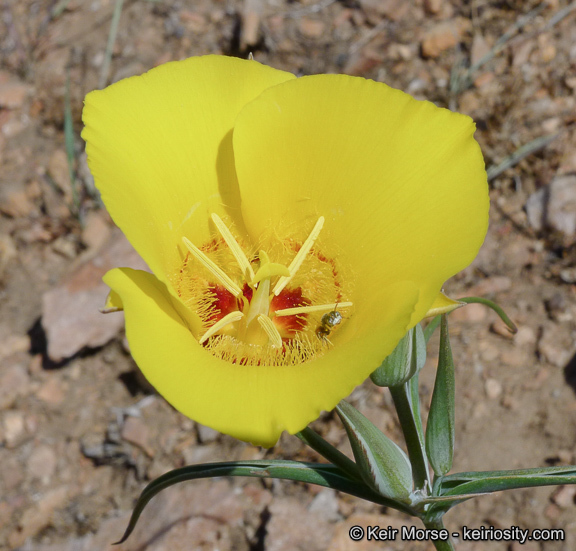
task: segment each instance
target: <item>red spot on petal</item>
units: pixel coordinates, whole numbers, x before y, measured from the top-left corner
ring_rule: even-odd
[[[270,304],[270,311],[272,312],[289,308],[301,307],[310,305],[311,301],[302,295],[302,288],[296,288],[294,289],[285,289],[277,296],[273,297]],[[302,330],[306,327],[306,323],[307,314],[298,314],[300,315],[282,316],[278,316],[273,318],[274,323],[281,334],[282,338],[293,338],[295,333]]]

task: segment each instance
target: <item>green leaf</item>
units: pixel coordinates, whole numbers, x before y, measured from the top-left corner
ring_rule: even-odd
[[[441,476],[450,471],[452,465],[454,446],[455,404],[455,391],[454,366],[449,339],[446,315],[442,315],[439,360],[426,431],[426,449],[430,463],[436,475]]]
[[[412,488],[412,472],[411,465],[405,453],[391,440],[380,431],[365,417],[347,402],[341,401],[336,408],[336,410],[344,425],[358,466],[364,482],[382,496],[409,502]]]
[[[295,434],[299,439],[326,459],[331,463],[337,466],[352,479],[358,480],[362,479],[357,465],[350,459],[309,427]]]
[[[398,386],[409,380],[422,369],[426,359],[426,343],[421,326],[418,324],[406,333],[394,350],[371,375],[372,380],[377,386],[386,387]]]
[[[437,328],[440,324],[441,320],[441,315],[437,315],[429,321],[424,330],[424,334],[425,342],[428,343],[433,334]]]
[[[238,476],[260,478],[271,478],[300,481],[334,489],[388,507],[396,509],[410,515],[415,515],[414,511],[403,503],[381,496],[363,484],[349,479],[341,470],[333,465],[270,460],[254,460],[205,464],[189,466],[173,470],[161,476],[147,485],[138,499],[125,532],[122,537],[116,544],[124,543],[133,531],[141,514],[148,503],[153,497],[163,490],[178,483],[196,479],[226,476]]]

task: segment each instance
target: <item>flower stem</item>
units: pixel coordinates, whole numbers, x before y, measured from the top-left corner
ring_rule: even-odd
[[[418,420],[415,413],[420,411],[412,402],[412,398],[410,392],[410,380],[408,382],[394,387],[390,387],[390,391],[395,405],[404,436],[410,461],[412,466],[415,489],[423,491],[428,494],[432,487],[431,483],[423,436],[421,428],[422,424],[418,413]]]
[[[438,540],[433,541],[436,550],[441,551],[456,551],[449,536],[448,540],[444,541]],[[441,517],[431,521],[423,521],[427,530],[444,530],[445,528]]]

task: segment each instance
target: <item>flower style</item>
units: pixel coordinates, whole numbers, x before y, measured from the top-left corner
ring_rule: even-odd
[[[415,99],[383,84],[344,75],[321,75],[298,78],[252,61],[208,55],[165,64],[141,76],[129,78],[86,97],[84,119],[89,165],[108,211],[149,266],[152,273],[121,268],[111,270],[104,279],[112,289],[107,306],[125,310],[127,336],[135,360],[153,386],[179,411],[203,424],[255,444],[273,446],[283,429],[295,434],[325,410],[329,410],[380,365],[406,331],[446,301],[440,293],[444,281],[472,262],[484,238],[488,221],[488,189],[482,156],[469,118]]]

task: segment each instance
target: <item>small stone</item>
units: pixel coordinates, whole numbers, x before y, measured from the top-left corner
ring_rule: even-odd
[[[541,188],[529,196],[525,206],[528,222],[533,229],[537,231],[542,231],[545,221],[545,214],[547,198],[547,192],[546,188]]]
[[[47,404],[54,406],[60,405],[65,400],[67,389],[63,381],[60,380],[55,377],[50,377],[35,394],[41,400]]]
[[[439,13],[442,9],[442,5],[444,0],[424,0],[424,7],[426,11],[430,14],[434,15]]]
[[[17,249],[13,239],[7,234],[0,234],[0,277],[1,279],[6,269],[12,260],[16,258],[17,254]]]
[[[486,56],[490,50],[490,46],[484,37],[479,33],[475,33],[473,38],[470,56],[470,64],[473,66]]]
[[[464,34],[470,27],[470,21],[463,18],[455,18],[455,19],[437,24],[426,32],[422,42],[422,55],[427,58],[436,58],[444,51],[454,47],[462,38]]]
[[[23,364],[13,364],[2,368],[0,371],[0,410],[12,407],[18,398],[26,395],[30,388],[30,378],[26,369]]]
[[[0,203],[0,212],[12,218],[27,217],[35,210],[35,207],[28,197],[26,191],[22,190],[16,190],[7,194]]]
[[[90,211],[85,218],[85,224],[82,233],[82,241],[87,248],[95,251],[99,250],[108,239],[110,235],[111,231],[110,225],[107,221],[103,210],[97,211]]]
[[[467,290],[467,294],[471,296],[476,296],[483,297],[487,295],[495,294],[509,290],[512,286],[512,279],[506,276],[493,276],[485,279]]]
[[[220,435],[219,432],[209,427],[197,423],[198,436],[201,443],[207,443],[216,441]]]
[[[560,486],[554,493],[551,498],[553,502],[561,508],[564,509],[571,507],[574,507],[575,503],[576,491],[576,486],[572,485],[567,485],[565,486]]]
[[[149,455],[154,455],[150,451],[148,444],[149,432],[148,428],[141,418],[128,416],[123,425],[121,435],[124,440],[139,447]]]
[[[472,303],[451,312],[450,316],[451,320],[462,322],[481,322],[485,320],[487,316],[487,308],[483,305],[475,303]]]
[[[546,326],[538,343],[538,351],[545,360],[552,365],[563,369],[568,363],[575,352],[575,344],[568,333],[563,331],[559,331],[556,324],[551,326]]]
[[[26,435],[26,428],[24,416],[23,412],[10,410],[5,412],[2,422],[3,427],[4,439],[7,448],[15,448],[23,441]]]
[[[0,360],[3,360],[14,354],[23,352],[27,352],[30,348],[30,338],[26,335],[9,335],[7,338],[0,342]]]
[[[56,468],[57,460],[56,456],[52,448],[46,445],[41,445],[35,448],[34,448],[28,460],[28,470],[32,478],[41,480],[42,484],[48,484],[54,474]]]
[[[306,549],[306,551],[322,551],[326,550],[334,532],[334,525],[326,521],[317,513],[308,511],[305,506],[294,498],[288,498],[276,497],[269,507],[271,517],[267,525],[267,532],[275,535],[266,546],[266,551],[293,551],[297,549]]]
[[[104,345],[116,335],[125,324],[121,313],[102,314],[99,309],[104,306],[109,289],[100,279],[110,269],[117,266],[125,266],[137,269],[147,269],[145,264],[119,230],[114,230],[99,254],[84,262],[57,287],[45,293],[42,298],[42,324],[46,332],[48,343],[48,355],[52,360],[57,362],[69,357],[85,347],[95,347]]]
[[[299,20],[299,29],[302,35],[309,38],[313,38],[317,39],[323,36],[325,32],[325,23],[321,20],[312,19],[304,17]]]
[[[495,399],[499,397],[502,393],[502,387],[501,383],[497,380],[492,378],[488,378],[485,383],[485,388],[486,394],[489,399]]]
[[[309,507],[309,511],[321,515],[326,521],[333,522],[338,522],[342,518],[339,512],[339,508],[338,499],[335,490],[329,489],[322,489],[315,497]]]
[[[516,333],[513,338],[515,345],[522,348],[529,346],[533,346],[536,342],[537,338],[535,331],[531,327],[527,326],[521,326]]]
[[[46,492],[33,506],[25,511],[22,516],[19,523],[19,530],[11,534],[9,538],[9,542],[15,548],[21,546],[29,537],[33,536],[50,525],[54,511],[59,508],[64,507],[68,499],[68,488],[64,486]]]
[[[0,83],[0,108],[9,109],[16,109],[21,108],[30,91],[29,87],[27,85],[14,81],[10,81],[5,83]]]
[[[564,243],[566,247],[576,243],[576,175],[557,176],[549,186],[549,197],[547,206],[546,217],[547,224],[553,229],[563,233],[565,238]]]
[[[48,173],[56,185],[64,195],[64,199],[68,204],[72,204],[72,188],[70,180],[70,175],[67,155],[65,150],[61,149],[56,149],[50,158],[48,165]]]

